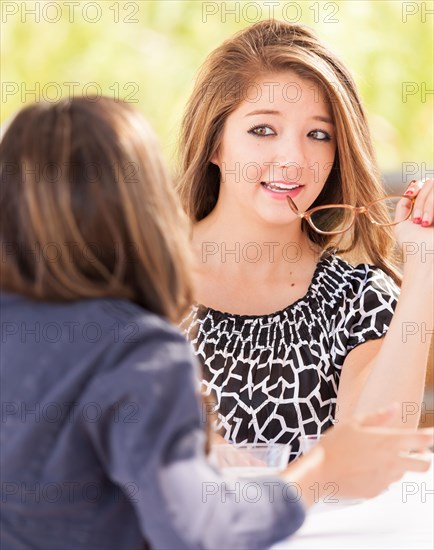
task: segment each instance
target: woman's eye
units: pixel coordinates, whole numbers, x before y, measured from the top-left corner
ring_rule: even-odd
[[[264,137],[272,135],[276,135],[274,131],[271,127],[263,125],[258,125],[260,126],[255,126],[248,131],[248,133],[258,136]]]
[[[331,137],[328,133],[320,130],[314,130],[310,132],[309,132],[308,136],[311,137],[312,137],[316,140],[323,141],[330,141]]]

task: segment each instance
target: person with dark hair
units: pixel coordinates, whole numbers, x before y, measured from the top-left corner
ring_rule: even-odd
[[[388,429],[392,411],[362,420],[354,419],[331,430],[326,440],[279,475],[256,479],[261,497],[254,503],[239,498],[234,486],[209,465],[204,450],[203,418],[195,384],[197,374],[188,344],[175,326],[191,302],[187,227],[149,125],[128,104],[107,98],[76,98],[51,104],[37,104],[24,108],[11,123],[0,144],[1,328],[1,395],[2,405],[1,456],[2,510],[0,522],[1,547],[5,549],[130,549],[241,548],[266,547],[296,531],[315,498],[309,488],[316,481],[321,488],[332,480],[338,484],[340,497],[368,497],[377,494],[408,470],[425,471],[430,464],[408,454],[410,450],[424,450],[433,442],[430,431]],[[297,483],[302,498],[285,485]],[[237,482],[241,494],[248,480]]]

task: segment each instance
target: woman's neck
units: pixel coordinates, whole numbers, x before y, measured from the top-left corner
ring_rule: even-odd
[[[192,242],[199,269],[208,271],[212,269],[214,273],[221,273],[226,276],[241,277],[251,280],[268,282],[287,277],[288,272],[304,270],[318,260],[321,251],[317,246],[310,242],[306,234],[302,232],[300,220],[284,225],[273,225],[261,220],[247,220],[241,216],[236,219],[229,220],[216,208],[210,215],[196,224],[193,230],[193,238]]]

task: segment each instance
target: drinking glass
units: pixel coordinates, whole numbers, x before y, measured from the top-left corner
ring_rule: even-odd
[[[287,467],[291,450],[290,446],[285,444],[271,443],[249,443],[240,445],[228,444],[218,444],[211,447],[211,462],[220,469],[225,477],[248,478],[275,475],[282,471]]]

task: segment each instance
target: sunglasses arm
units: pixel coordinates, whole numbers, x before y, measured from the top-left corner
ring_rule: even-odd
[[[303,218],[304,218],[305,213],[303,212],[299,212],[299,211],[296,205],[289,195],[286,196],[286,197],[288,204],[291,209],[298,217]]]

